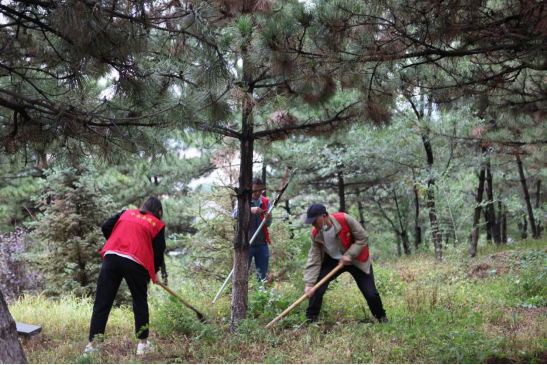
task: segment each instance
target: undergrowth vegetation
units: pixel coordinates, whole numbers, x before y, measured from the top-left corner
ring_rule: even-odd
[[[85,347],[93,300],[70,295],[54,300],[41,296],[26,295],[9,307],[16,321],[43,325],[42,338],[23,341],[28,360],[33,363],[276,363],[482,363],[502,362],[543,363],[547,360],[547,251],[545,241],[530,241],[514,245],[482,247],[478,258],[469,259],[462,248],[448,248],[442,264],[435,264],[429,252],[391,261],[374,262],[374,270],[377,284],[390,320],[390,324],[375,324],[368,308],[350,275],[345,274],[332,283],[326,295],[319,323],[303,326],[306,301],[271,329],[264,328],[268,323],[303,294],[303,282],[297,276],[278,285],[274,282],[269,289],[251,280],[248,319],[241,322],[237,333],[229,334],[230,312],[230,294],[228,289],[215,304],[210,304],[221,283],[197,277],[190,280],[181,275],[180,260],[169,259],[170,287],[202,312],[207,317],[207,323],[200,323],[195,314],[160,288],[153,285],[148,291],[151,311],[151,339],[157,346],[157,351],[142,358],[135,355],[136,341],[133,336],[133,315],[130,307],[122,306],[113,309],[108,323],[106,336],[96,357],[84,357],[81,350]]]

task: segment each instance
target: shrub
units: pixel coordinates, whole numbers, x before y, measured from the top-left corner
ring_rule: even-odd
[[[50,292],[56,294],[61,290],[68,290],[73,291],[78,295],[88,295],[94,293],[101,262],[99,253],[105,241],[100,229],[101,224],[113,211],[113,205],[110,196],[104,193],[104,187],[97,185],[91,176],[91,171],[87,168],[76,169],[71,168],[48,171],[46,180],[42,184],[42,195],[36,198],[36,203],[41,212],[38,216],[38,221],[32,224],[35,240],[43,249],[34,261],[44,274]]]

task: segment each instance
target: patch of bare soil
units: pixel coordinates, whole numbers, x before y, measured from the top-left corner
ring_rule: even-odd
[[[483,261],[475,265],[470,265],[469,277],[474,278],[485,279],[494,275],[507,274],[511,269],[515,267],[515,263],[511,261],[510,255],[514,252],[514,250],[510,250],[486,256],[480,261]],[[493,272],[495,269],[495,273]]]

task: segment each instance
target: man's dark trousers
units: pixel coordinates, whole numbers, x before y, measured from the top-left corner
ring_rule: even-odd
[[[380,296],[375,286],[372,265],[370,268],[370,274],[365,273],[355,266],[351,265],[346,265],[315,291],[314,295],[310,298],[308,307],[306,310],[306,318],[310,320],[316,320],[319,315],[322,305],[324,295],[330,282],[335,279],[344,272],[348,272],[352,275],[365,298],[374,317],[378,319],[385,317],[386,315]],[[326,259],[322,264],[320,273],[317,282],[321,280],[338,265],[339,260],[335,260],[326,254]]]

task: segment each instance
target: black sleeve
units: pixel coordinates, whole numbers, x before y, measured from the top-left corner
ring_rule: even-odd
[[[114,227],[121,216],[125,211],[126,210],[123,210],[112,217],[110,218],[101,225],[101,229],[105,238],[108,240],[113,231]]]
[[[159,271],[164,262],[164,253],[166,248],[165,235],[165,225],[152,241],[152,244],[154,255],[155,272]]]

